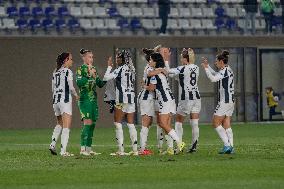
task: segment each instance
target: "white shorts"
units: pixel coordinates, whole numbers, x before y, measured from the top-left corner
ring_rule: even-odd
[[[153,117],[155,114],[155,102],[152,98],[151,100],[139,100],[140,111],[142,116],[145,115]]]
[[[214,113],[214,115],[219,116],[232,116],[234,109],[234,105],[236,104],[232,103],[228,103],[220,102],[216,107]]]
[[[184,116],[185,116],[191,113],[200,113],[201,107],[201,100],[199,99],[195,99],[197,100],[181,100],[178,104],[177,110],[177,114]]]
[[[158,101],[159,109],[159,113],[162,114],[168,114],[170,113],[175,114],[176,112],[176,105],[175,100],[171,100],[171,101],[164,102],[160,101]]]
[[[72,115],[72,102],[64,103],[65,102],[60,102],[56,104],[53,104],[53,108],[55,113],[55,116],[59,116],[63,114],[64,113],[71,115]]]
[[[116,108],[121,110],[125,113],[134,113],[135,111],[135,103],[119,103],[115,105]]]

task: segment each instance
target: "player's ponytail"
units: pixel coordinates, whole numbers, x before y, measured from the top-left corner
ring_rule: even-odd
[[[146,59],[148,63],[150,60],[150,55],[155,52],[154,51],[153,49],[143,48],[142,50],[145,55],[145,59]]]
[[[229,63],[228,62],[229,56],[229,51],[228,50],[224,50],[221,52],[222,53],[217,55],[217,59],[218,61],[222,60],[224,63],[225,64]]]
[[[59,55],[58,56],[56,60],[57,65],[56,70],[57,71],[60,69],[65,62],[65,60],[69,57],[70,53],[66,52],[64,52]]]
[[[194,64],[195,62],[195,54],[193,50],[194,49],[188,48],[188,53],[189,61],[187,62]]]

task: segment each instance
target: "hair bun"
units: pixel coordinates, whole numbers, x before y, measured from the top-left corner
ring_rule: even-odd
[[[222,53],[222,55],[228,57],[230,53],[229,52],[228,50],[223,50]]]
[[[154,51],[153,49],[143,48],[142,50],[144,54],[149,55],[155,52]]]
[[[85,52],[85,49],[83,48],[81,50],[80,48],[80,53],[82,56]]]

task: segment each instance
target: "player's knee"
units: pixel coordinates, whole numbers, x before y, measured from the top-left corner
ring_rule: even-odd
[[[114,122],[114,124],[117,130],[118,129],[122,129],[122,124],[117,122]]]

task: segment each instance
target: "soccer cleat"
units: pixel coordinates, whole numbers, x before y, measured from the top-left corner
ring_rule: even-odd
[[[91,154],[88,152],[84,150],[82,150],[81,152],[80,150],[80,155],[86,156],[90,156]]]
[[[232,149],[232,147],[230,146],[224,146],[223,149],[218,153],[221,154],[230,154]]]
[[[133,156],[138,156],[138,154],[139,156],[138,151],[130,151],[128,154],[128,155]]]
[[[194,153],[198,150],[195,148],[192,148],[188,149],[187,153]]]
[[[235,152],[234,147],[231,147],[231,151],[230,154],[234,154]]]
[[[153,153],[153,152],[147,149],[143,150],[145,151],[141,151],[140,150],[139,155],[143,155],[141,156],[146,155],[152,155]]]
[[[99,153],[91,150],[89,153],[91,155],[101,155],[103,153]]]
[[[74,154],[67,152],[63,152],[65,153],[61,153],[59,154],[63,157],[70,157],[74,156]]]
[[[54,146],[50,145],[49,150],[50,151],[52,155],[57,155],[56,148]]]
[[[112,156],[129,156],[129,154],[124,152],[115,152],[113,153],[109,154]]]
[[[185,143],[183,142],[179,143],[177,146],[177,150],[176,154],[178,154],[182,152],[183,152],[183,151],[185,147]]]
[[[175,151],[173,150],[174,149],[169,147],[167,150],[162,153],[162,155],[174,155],[175,153]]]

